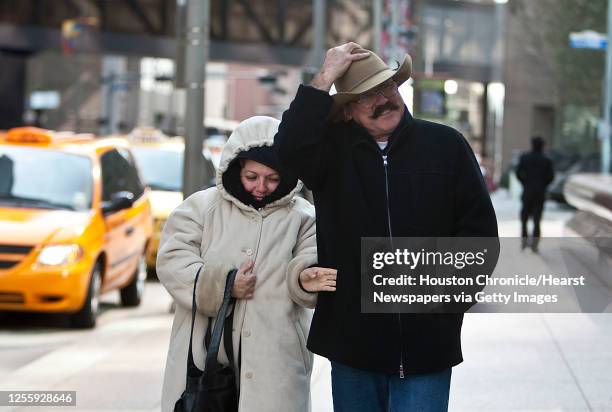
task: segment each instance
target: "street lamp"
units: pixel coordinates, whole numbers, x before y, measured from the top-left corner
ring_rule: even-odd
[[[458,89],[458,85],[457,81],[449,79],[444,82],[444,92],[448,95],[453,95],[457,93]]]

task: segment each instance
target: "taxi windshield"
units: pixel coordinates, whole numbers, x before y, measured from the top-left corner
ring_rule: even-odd
[[[132,150],[145,183],[153,190],[170,191],[182,191],[183,156],[183,150],[177,149],[165,149],[149,147],[133,147]]]
[[[88,157],[44,149],[25,147],[16,147],[0,145],[0,206],[49,209],[60,209],[80,211],[90,209],[92,204],[92,171],[91,161]]]

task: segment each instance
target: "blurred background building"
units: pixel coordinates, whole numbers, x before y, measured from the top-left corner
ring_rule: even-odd
[[[507,168],[514,154],[529,148],[528,136],[539,135],[544,139],[558,168],[562,169],[579,161],[578,171],[599,171],[599,154],[598,123],[603,113],[604,66],[605,50],[579,49],[570,47],[569,40],[570,33],[591,30],[601,33],[606,33],[607,2],[603,0],[586,1],[582,0],[509,0],[506,10],[506,24],[507,28],[504,79],[506,88],[503,137],[504,167]]]
[[[310,75],[326,48],[351,40],[378,51],[390,62],[407,51],[414,59],[414,77],[400,92],[416,116],[446,123],[462,131],[479,156],[484,171],[495,181],[503,180],[517,151],[527,149],[530,136],[540,134],[561,157],[595,157],[599,149],[597,126],[601,111],[604,52],[569,48],[569,32],[588,29],[605,32],[606,2],[602,0],[357,0],[321,0],[303,1],[279,0],[210,0],[210,48],[206,74],[205,115],[209,124],[223,125],[224,121],[239,121],[256,113],[278,117],[291,100],[299,83]],[[153,126],[172,136],[185,132],[185,88],[180,88],[182,75],[181,32],[184,25],[187,0],[0,0],[0,129],[31,122],[52,129],[86,131],[103,134],[127,132],[138,126]],[[324,7],[322,33],[317,33],[316,4]],[[317,34],[322,42],[318,51]]]

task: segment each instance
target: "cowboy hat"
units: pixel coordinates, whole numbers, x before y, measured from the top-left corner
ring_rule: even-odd
[[[393,69],[387,66],[380,57],[373,52],[363,49],[356,49],[351,53],[360,53],[365,51],[369,51],[369,56],[360,60],[353,61],[345,73],[339,78],[334,83],[337,93],[332,95],[333,103],[329,118],[332,122],[339,120],[339,115],[343,106],[351,101],[357,99],[359,95],[372,89],[383,83],[392,77],[399,86],[411,77],[412,63],[410,56],[406,54],[401,64],[396,63],[397,67]]]

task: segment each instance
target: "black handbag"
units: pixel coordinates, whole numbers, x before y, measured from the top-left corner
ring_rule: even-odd
[[[233,313],[227,316],[228,307],[234,300],[231,296],[231,291],[237,270],[235,269],[228,273],[224,293],[223,302],[216,317],[211,337],[210,331],[212,322],[210,317],[205,337],[205,344],[207,352],[204,371],[200,370],[193,361],[192,348],[192,339],[196,309],[195,292],[200,271],[199,269],[195,279],[192,302],[192,316],[187,367],[186,387],[179,400],[175,403],[174,412],[234,412],[238,410],[238,393],[235,379],[232,340],[232,329]],[[221,365],[217,360],[221,337],[223,329],[227,331],[224,335],[224,343],[230,366]]]

